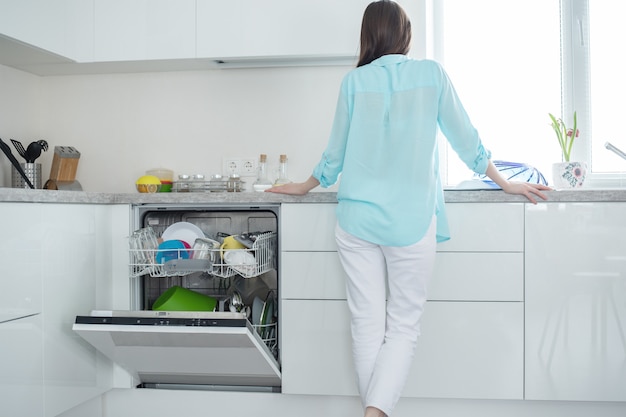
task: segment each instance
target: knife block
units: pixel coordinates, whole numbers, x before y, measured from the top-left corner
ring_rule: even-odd
[[[49,179],[58,182],[72,182],[75,180],[80,154],[75,148],[67,146],[55,146],[54,154],[51,168],[50,177]]]

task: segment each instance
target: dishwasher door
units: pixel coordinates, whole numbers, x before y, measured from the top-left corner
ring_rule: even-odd
[[[207,313],[195,312],[133,311],[94,311],[88,316],[77,316],[72,329],[106,356],[125,369],[144,387],[218,386],[277,391],[280,387],[281,377],[277,361],[243,313],[215,312]]]

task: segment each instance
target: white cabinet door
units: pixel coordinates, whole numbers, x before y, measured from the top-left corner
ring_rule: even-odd
[[[451,239],[438,244],[437,248],[439,252],[522,252],[524,248],[524,204],[520,203],[455,203],[446,205],[448,215]]]
[[[524,305],[520,302],[429,302],[426,305],[421,327],[421,335],[418,341],[415,358],[403,395],[409,397],[444,398],[500,399],[523,399],[524,346],[523,323]]]
[[[44,375],[46,416],[54,416],[104,392],[112,386],[112,364],[71,330],[76,316],[80,314],[88,314],[91,310],[110,306],[112,302],[111,286],[113,266],[112,261],[114,252],[127,249],[127,239],[130,221],[128,205],[64,204],[43,204],[40,234],[45,246],[42,256],[44,309],[42,315],[44,335]]]
[[[90,61],[93,56],[93,3],[89,1],[75,0],[3,0],[0,4],[0,34],[5,35],[31,45],[77,61]]]
[[[2,203],[0,207],[0,228],[2,235],[0,242],[0,277],[2,277],[2,288],[0,295],[0,402],[4,414],[19,417],[43,416],[43,375],[42,294],[43,253],[45,245],[40,234],[42,221],[41,206],[36,204]]]
[[[428,292],[428,300],[457,301],[523,301],[524,265],[524,253],[470,252],[438,252],[436,256],[435,268]]]
[[[233,57],[315,56],[356,56],[359,45],[360,27],[363,10],[370,0],[337,1],[333,0],[299,1],[267,0],[262,2],[247,0],[231,0],[227,1],[207,0],[197,0],[197,57],[209,57],[224,58]]]
[[[281,266],[282,274],[285,278],[280,281],[281,288],[280,292],[283,299],[346,299],[345,274],[341,265],[337,252],[282,252],[281,259]]]
[[[195,58],[195,11],[196,4],[195,0],[95,0],[94,57],[96,62],[117,61],[129,61]]]
[[[120,272],[113,263],[121,251],[127,253],[127,240],[130,216],[128,205],[1,203],[0,227],[3,231],[3,238],[0,243],[0,275],[6,277],[0,297],[2,316],[35,314],[29,317],[0,324],[1,339],[0,364],[0,404],[17,404],[16,411],[9,415],[54,416],[106,391],[112,386],[111,364],[71,330],[76,315],[89,313],[93,309],[111,306],[113,293],[112,282],[113,271]]]
[[[546,203],[535,206],[529,204],[526,211],[526,387],[526,399],[558,400],[626,401],[626,203]]]
[[[419,339],[415,359],[403,395],[407,397],[523,399],[523,303],[432,302],[428,301],[422,323],[422,335]],[[290,394],[338,395],[357,395],[354,370],[351,353],[351,342],[347,302],[338,300],[283,300],[281,323],[283,330],[282,336],[283,392]]]
[[[15,417],[36,417],[44,415],[43,357],[42,333],[41,314],[0,323],[0,402],[3,415]]]
[[[281,222],[280,245],[282,251],[336,251],[336,244],[334,234],[336,219],[336,204],[282,204],[280,222]]]
[[[358,395],[351,351],[351,342],[348,305],[344,300],[283,300],[281,312],[282,370],[282,392],[288,394],[325,395]]]

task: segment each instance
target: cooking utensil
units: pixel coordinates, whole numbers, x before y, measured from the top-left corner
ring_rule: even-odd
[[[8,144],[0,139],[0,147],[11,163],[19,173],[30,188],[33,189],[35,188],[31,181],[25,173],[20,164],[14,156]]]
[[[21,142],[13,139],[11,139],[11,141],[21,157],[23,157],[24,159],[28,158],[26,156],[26,151],[23,146]]]
[[[230,299],[230,304],[229,308],[231,312],[242,312],[245,307],[241,294],[237,291],[234,291]]]
[[[26,150],[25,155],[26,162],[30,163],[34,163],[36,159],[40,156],[42,151],[47,151],[48,147],[47,141],[43,140],[38,140],[40,141],[31,142],[28,146]]]

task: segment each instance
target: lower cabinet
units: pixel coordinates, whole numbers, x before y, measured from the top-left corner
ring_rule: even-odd
[[[626,203],[546,203],[526,207],[526,307],[525,390],[527,399],[539,400],[588,401],[626,401]]]
[[[416,355],[403,395],[409,397],[495,399],[524,399],[524,387],[523,218],[524,204],[474,204],[450,204],[448,209],[451,229],[456,239],[439,245],[436,269],[422,322],[422,334],[418,341]],[[281,225],[283,232],[281,246],[281,279],[282,391],[289,394],[358,395],[351,353],[350,317],[345,298],[345,279],[334,245],[335,204],[284,204],[281,210]]]
[[[128,205],[9,203],[1,203],[0,229],[9,232],[0,244],[0,275],[12,284],[6,286],[12,293],[0,297],[2,314],[24,311],[31,316],[0,323],[0,402],[4,414],[17,417],[55,416],[109,389],[112,385],[111,364],[71,330],[76,314],[85,314],[112,304],[111,276],[115,273],[112,259],[119,257],[120,250],[127,255],[127,239],[130,221]]]
[[[43,354],[41,315],[37,314],[0,323],[0,402],[3,415],[18,417],[44,416]]]
[[[415,359],[403,395],[407,397],[516,399],[523,398],[523,303],[443,302],[427,302]],[[283,392],[291,394],[341,395],[357,395],[354,366],[352,362],[348,307],[344,300],[283,300],[282,318],[283,335],[282,340]]]

